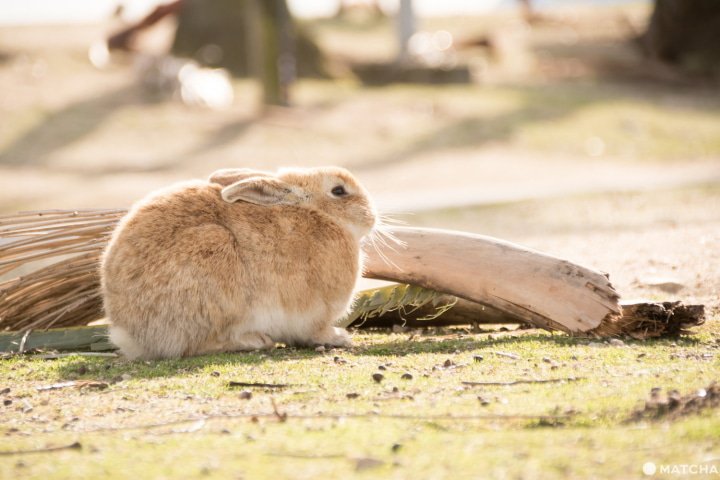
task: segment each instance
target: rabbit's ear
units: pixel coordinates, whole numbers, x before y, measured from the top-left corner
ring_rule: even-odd
[[[216,171],[210,175],[209,182],[225,186],[227,186],[233,183],[252,177],[272,177],[272,173],[246,168],[232,168],[228,169],[223,169]]]
[[[227,202],[231,203],[239,201],[247,202],[259,205],[291,205],[300,203],[303,198],[302,194],[290,185],[276,178],[270,177],[253,177],[236,182],[223,188],[221,192],[222,198]]]

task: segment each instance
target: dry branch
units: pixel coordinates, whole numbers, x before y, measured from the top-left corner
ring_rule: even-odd
[[[53,447],[49,447],[30,450],[0,451],[0,456],[21,455],[33,454],[40,453],[46,453],[67,450],[78,450],[82,449],[82,445],[78,441],[68,445]]]
[[[549,421],[553,422],[571,419],[573,414],[544,415],[518,414],[408,414],[379,413],[372,411],[367,413],[347,412],[303,414],[283,413],[285,420],[299,420],[306,421],[334,419],[384,419],[402,421],[446,421],[450,422],[469,421],[507,421],[528,420]],[[257,412],[212,414],[200,417],[195,417],[145,424],[128,425],[108,427],[100,427],[75,430],[74,433],[87,433],[110,432],[141,430],[150,430],[191,423],[195,424],[200,421],[225,420],[244,420],[257,421],[258,419],[279,420],[277,412],[259,411]]]
[[[469,386],[510,386],[522,384],[533,384],[554,383],[569,382],[581,380],[583,377],[570,377],[566,378],[540,379],[522,379],[504,382],[489,382],[483,381],[479,382],[473,381],[462,381],[461,384]]]
[[[232,381],[228,382],[228,387],[247,387],[270,388],[286,388],[291,387],[296,385],[288,384],[265,383],[253,382]]]
[[[393,229],[392,234],[405,245],[384,249],[383,254],[389,261],[369,252],[365,276],[413,284],[450,294],[509,313],[528,323],[550,330],[559,330],[569,333],[618,333],[613,327],[614,320],[622,316],[618,295],[605,274],[573,263],[494,238],[461,232],[401,227]]]

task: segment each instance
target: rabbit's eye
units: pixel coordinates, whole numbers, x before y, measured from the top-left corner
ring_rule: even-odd
[[[343,186],[335,186],[331,191],[331,192],[334,196],[341,197],[347,195],[347,192]]]

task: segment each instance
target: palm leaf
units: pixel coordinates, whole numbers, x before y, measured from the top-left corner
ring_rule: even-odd
[[[436,308],[433,312],[415,320],[432,320],[437,318],[455,305],[457,298],[436,291],[413,285],[403,284],[395,284],[383,287],[361,291],[357,294],[351,311],[347,316],[338,322],[338,326],[347,327],[353,324],[360,327],[366,320],[381,316],[387,313],[397,311],[402,315],[411,313],[415,310],[429,304]]]
[[[98,266],[100,257],[111,233],[119,220],[127,211],[122,209],[96,209],[92,210],[58,210],[20,213],[13,215],[0,216],[0,330],[23,330],[82,325],[102,317],[102,306]]]
[[[0,333],[0,353],[23,353],[36,350],[66,350],[77,351],[81,350],[92,351],[115,350],[115,346],[108,342],[108,329],[107,325],[53,329],[45,331],[9,332]]]

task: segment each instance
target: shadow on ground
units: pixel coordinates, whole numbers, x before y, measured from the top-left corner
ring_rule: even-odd
[[[503,348],[536,343],[570,348],[578,346],[587,346],[592,340],[561,335],[528,332],[520,334],[497,337],[489,336],[464,336],[441,334],[430,334],[409,340],[407,336],[390,335],[371,345],[355,347],[349,350],[335,349],[322,353],[311,349],[279,348],[269,352],[231,353],[219,354],[173,360],[139,361],[128,362],[123,360],[91,357],[89,358],[79,357],[63,364],[57,370],[58,378],[65,380],[84,378],[111,382],[119,380],[122,374],[131,371],[133,378],[147,379],[169,377],[181,377],[230,365],[244,365],[261,364],[267,362],[286,362],[326,356],[393,356],[397,357],[426,354],[450,354],[474,351],[481,355],[485,350],[496,351]],[[679,346],[691,346],[699,343],[696,339],[685,337],[674,339],[647,340],[642,342],[626,341],[640,345],[651,345],[666,346],[673,343]],[[379,336],[382,332],[373,332]]]
[[[119,110],[132,105],[145,104],[155,104],[164,100],[160,97],[145,94],[137,87],[129,85],[111,91],[98,96],[89,98],[72,104],[49,114],[43,122],[28,131],[0,153],[0,165],[11,166],[41,166],[46,165],[49,155],[73,143],[80,141],[90,135]]]

